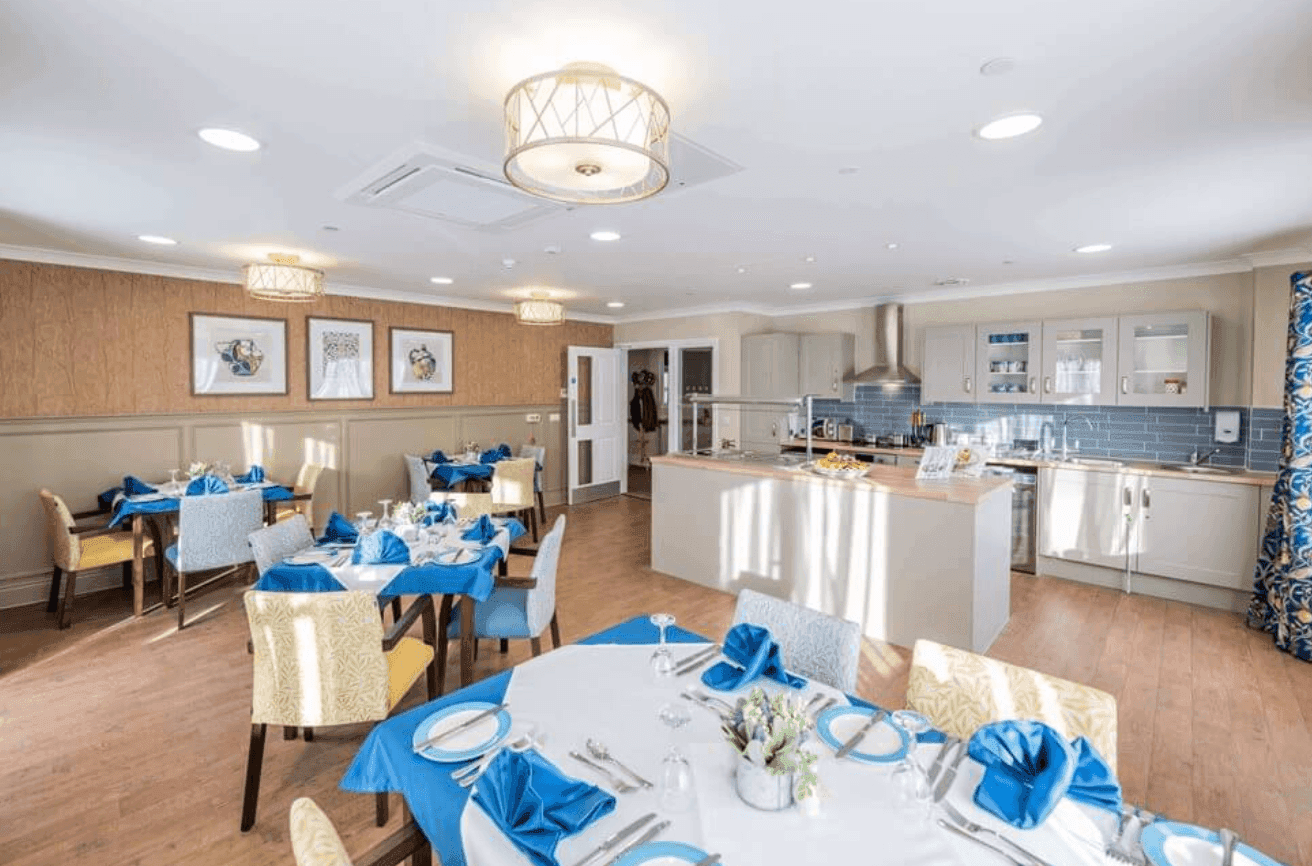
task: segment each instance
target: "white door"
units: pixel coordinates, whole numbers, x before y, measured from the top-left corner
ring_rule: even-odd
[[[568,503],[572,504],[613,496],[624,492],[627,486],[626,456],[624,350],[616,349],[569,346],[567,352],[567,425]]]
[[[921,398],[924,403],[945,402],[974,402],[975,360],[975,325],[959,325],[925,328],[923,345]]]

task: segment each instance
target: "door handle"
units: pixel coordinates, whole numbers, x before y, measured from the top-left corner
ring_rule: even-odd
[[[1150,508],[1150,493],[1149,489],[1145,488],[1141,492],[1141,502],[1142,506],[1145,510]]]
[[[1129,394],[1129,377],[1124,375],[1121,379],[1121,394]]]
[[[771,432],[772,438],[777,438],[778,434],[778,425],[776,421],[772,426]]]
[[[1029,377],[1028,384],[1028,393],[1036,393],[1036,377]]]
[[[964,377],[963,388],[965,393],[971,393],[972,389],[972,381],[971,377]]]
[[[1045,393],[1052,393],[1052,377],[1045,377],[1044,382],[1044,389]]]
[[[1130,487],[1127,486],[1123,488],[1123,505],[1127,507],[1132,506],[1132,493]]]

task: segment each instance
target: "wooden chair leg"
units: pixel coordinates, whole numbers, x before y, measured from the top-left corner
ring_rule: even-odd
[[[298,728],[293,726],[283,726],[283,739],[289,741],[298,739]]]
[[[60,601],[57,613],[57,621],[59,629],[66,629],[71,627],[71,623],[73,600],[75,595],[76,571],[68,571],[66,577],[64,591]]]
[[[180,571],[176,571],[177,587],[178,627],[180,632],[185,626],[185,586],[186,582],[185,573]]]
[[[314,732],[312,727],[305,727],[301,730],[303,731],[304,739],[307,742],[313,742],[314,738]]]
[[[539,520],[542,526],[545,527],[547,523],[547,519],[545,511],[544,496],[542,490],[537,490],[535,493],[538,505],[538,510]]]
[[[534,637],[530,639],[530,643],[533,657],[541,656],[541,642],[540,637]]]
[[[389,815],[389,809],[388,794],[385,792],[380,792],[376,794],[376,825],[381,828],[388,823]]]
[[[131,591],[132,586],[132,560],[128,559],[121,564],[121,581],[123,589]]]
[[[527,515],[530,526],[532,538],[535,543],[539,541],[539,532],[536,511],[530,506],[527,510]]]
[[[557,613],[553,611],[553,615],[550,624],[552,639],[554,648],[559,648],[562,644],[558,622]]]
[[[253,724],[249,749],[240,831],[247,833],[255,823],[266,729],[265,724]]]
[[[62,569],[57,565],[53,565],[52,579],[47,608],[47,612],[53,613],[57,611],[60,597],[60,592],[63,574]]]
[[[437,668],[437,687],[439,695],[444,693],[445,678],[446,674],[448,645],[448,633],[452,610],[452,598],[449,594],[443,596],[438,621],[438,629],[435,664]]]
[[[424,641],[427,645],[436,649],[437,637],[436,613],[435,613],[431,598],[424,601],[425,606],[422,612],[422,624]],[[430,701],[440,696],[441,692],[438,679],[436,660],[430,662],[426,670],[426,678],[427,696]]]
[[[500,640],[500,647],[499,647],[501,654],[505,654],[508,652],[509,642],[505,637]]]
[[[399,621],[403,615],[401,597],[399,596],[392,598],[391,606],[391,610],[394,623]]]
[[[472,643],[473,647],[473,657],[475,661],[477,661],[478,655],[479,645],[479,641],[475,638]]]

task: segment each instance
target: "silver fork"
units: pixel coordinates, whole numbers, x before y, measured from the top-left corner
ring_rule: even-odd
[[[569,755],[578,761],[588,766],[608,780],[618,793],[627,793],[637,790],[637,786],[629,783],[613,774],[609,770],[587,758],[575,751],[570,751]]]
[[[1119,825],[1116,834],[1106,847],[1104,854],[1109,858],[1117,862],[1129,864],[1142,864],[1142,859],[1135,856],[1125,843],[1127,830],[1130,825],[1130,820],[1135,817],[1129,809],[1122,809]]]
[[[993,837],[1026,862],[1038,866],[1052,866],[1050,864],[1005,836],[989,828],[972,821],[960,812],[947,800],[943,799],[938,803],[955,824],[969,833],[977,835],[987,835]]]

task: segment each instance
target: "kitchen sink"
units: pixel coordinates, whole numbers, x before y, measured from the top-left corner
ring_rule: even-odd
[[[1060,462],[1078,465],[1120,467],[1125,465],[1123,461],[1109,458],[1077,457],[1069,457]]]
[[[1188,474],[1211,475],[1233,475],[1242,473],[1242,469],[1190,464],[1159,464],[1159,468]]]

